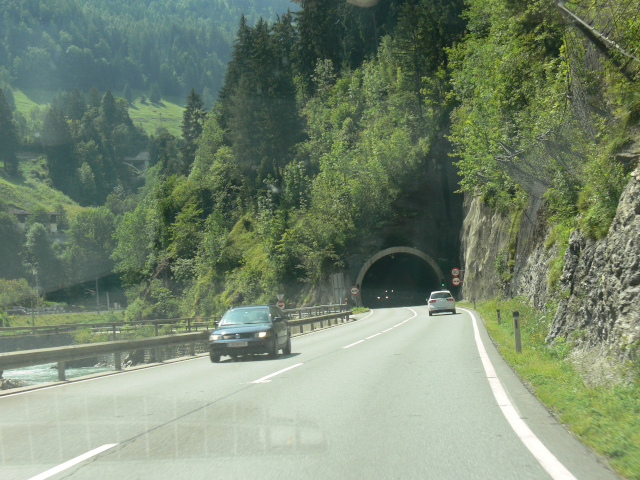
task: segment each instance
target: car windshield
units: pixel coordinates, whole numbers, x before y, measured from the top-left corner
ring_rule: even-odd
[[[233,310],[226,313],[220,322],[219,326],[225,326],[243,324],[259,324],[270,323],[268,310],[264,309],[257,309],[247,309]]]
[[[558,403],[546,406],[595,448],[626,476],[640,480],[640,39],[640,0],[1,0],[0,15],[0,479],[32,479],[62,464],[70,469],[51,478],[355,478],[543,478],[545,472],[530,470],[538,457],[516,456],[524,447],[501,417],[503,411],[530,421],[553,421],[547,414],[503,405],[503,399],[518,399],[517,382],[496,381],[473,342],[483,340],[497,375],[531,374],[520,383]],[[558,436],[553,454],[569,466],[583,462],[564,453]],[[70,461],[97,450],[102,453],[77,465]],[[491,386],[503,385],[505,391],[485,396]],[[607,431],[615,416],[627,424]],[[518,368],[503,368],[501,353]],[[544,423],[520,431],[547,431]]]

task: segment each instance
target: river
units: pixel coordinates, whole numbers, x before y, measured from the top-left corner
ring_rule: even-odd
[[[47,364],[3,371],[2,378],[22,382],[25,386],[58,381],[58,371],[54,362]],[[66,375],[67,379],[108,371],[113,369],[108,367],[83,367],[81,368],[66,368]]]

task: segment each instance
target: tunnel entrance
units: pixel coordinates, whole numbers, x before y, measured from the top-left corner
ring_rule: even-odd
[[[362,268],[358,277],[360,288],[361,301],[364,307],[377,308],[419,305],[426,303],[426,299],[431,291],[442,289],[443,276],[441,269],[430,257],[418,250],[406,247],[394,247],[378,253],[369,259]]]

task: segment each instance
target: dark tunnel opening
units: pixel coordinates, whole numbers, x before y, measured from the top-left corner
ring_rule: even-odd
[[[379,308],[405,306],[420,305],[424,304],[431,291],[443,289],[438,275],[427,261],[415,255],[407,253],[395,253],[381,258],[368,269],[364,276],[361,287],[361,299],[364,306],[370,308]]]

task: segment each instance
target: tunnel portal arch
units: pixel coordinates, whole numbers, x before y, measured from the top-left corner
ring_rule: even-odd
[[[413,255],[418,257],[427,262],[439,278],[441,282],[444,282],[444,275],[439,265],[427,254],[417,249],[410,247],[404,247],[401,246],[397,247],[390,247],[375,254],[365,261],[360,270],[356,280],[356,285],[361,286],[367,272],[374,263],[386,256],[401,253]]]

